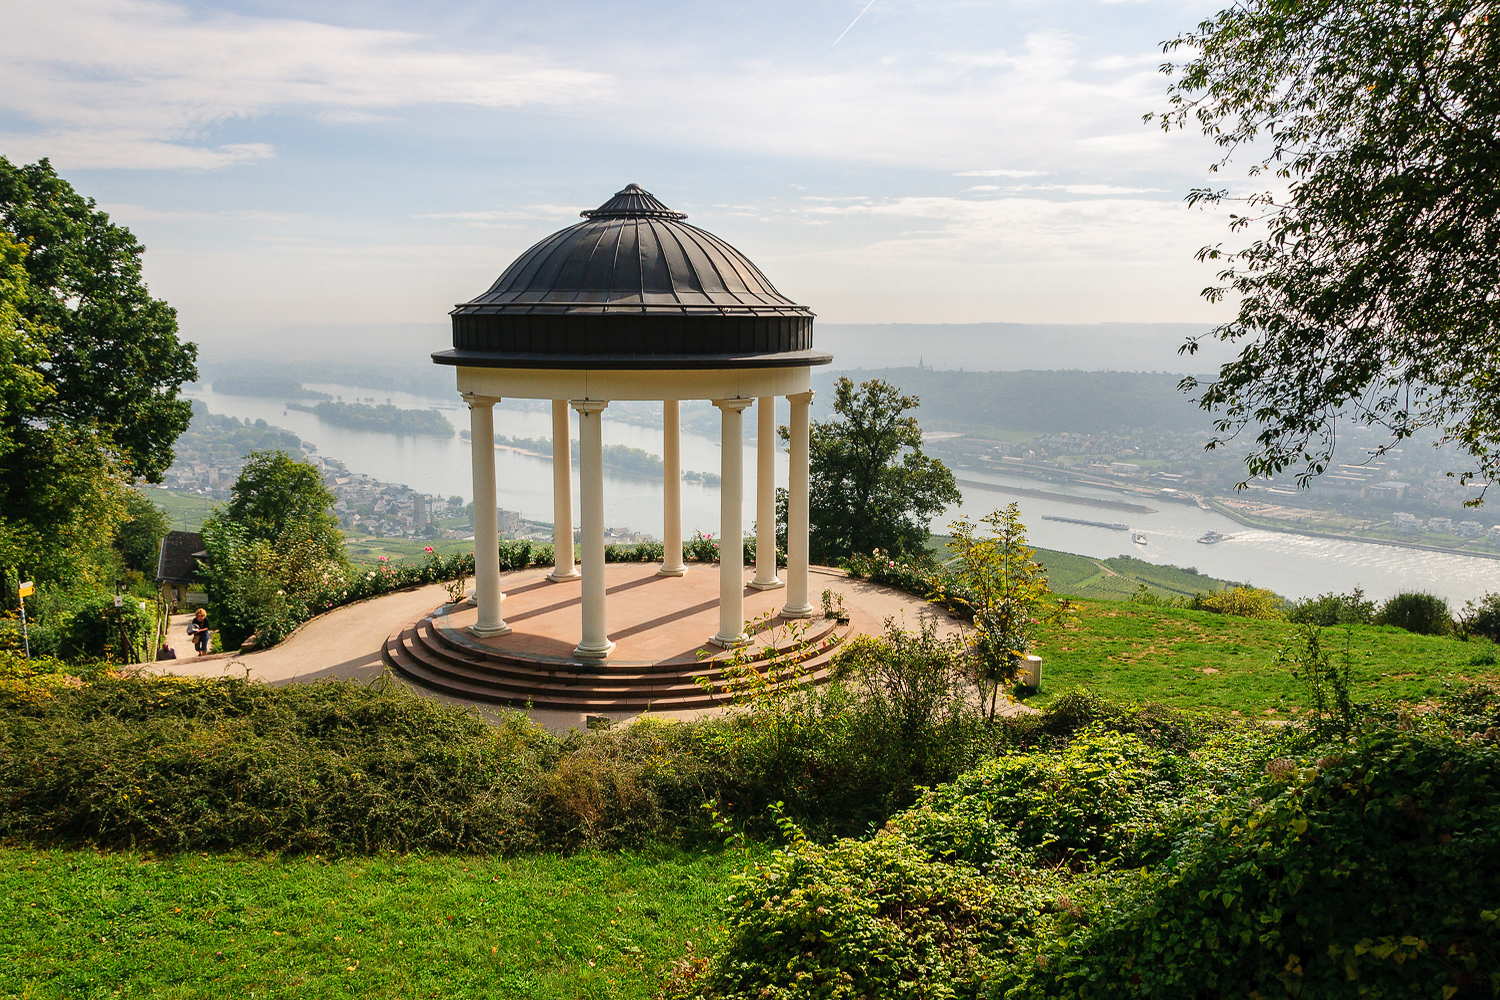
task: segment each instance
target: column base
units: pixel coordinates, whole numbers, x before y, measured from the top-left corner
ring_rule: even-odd
[[[674,568],[663,565],[658,570],[656,575],[666,577],[681,577],[685,575],[687,571],[686,565]]]
[[[601,660],[606,659],[613,650],[616,644],[612,641],[606,639],[599,645],[580,643],[573,651],[574,656],[583,659],[592,659]]]
[[[793,607],[789,605],[782,607],[780,617],[792,619],[809,618],[813,616],[814,610],[811,605],[804,605],[800,607]]]
[[[778,589],[785,587],[785,581],[778,578],[773,577],[772,580],[764,582],[757,580],[753,580],[747,585],[752,588],[762,591]]]
[[[742,647],[748,645],[750,641],[749,637],[746,633],[742,632],[737,635],[728,637],[717,634],[708,641],[712,644],[727,649],[733,649]]]
[[[555,571],[547,575],[545,579],[552,582],[564,582],[575,581],[581,579],[581,573],[575,569],[570,573],[564,573],[560,574]]]
[[[476,637],[485,638],[507,635],[511,633],[512,629],[507,623],[502,621],[492,625],[483,625],[476,623],[467,630]]]

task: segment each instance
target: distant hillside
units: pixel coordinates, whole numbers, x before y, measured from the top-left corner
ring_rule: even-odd
[[[1181,358],[1176,351],[1187,337],[1207,332],[1211,323],[1153,323],[1044,324],[995,322],[964,324],[842,324],[818,320],[813,333],[816,348],[834,353],[837,368],[915,367],[920,363],[941,369],[996,370],[1063,369],[1182,372],[1214,370],[1233,353],[1218,344],[1206,345],[1194,359]],[[445,321],[419,324],[304,325],[266,329],[230,340],[204,335],[202,361],[212,364],[241,359],[278,364],[292,359],[295,373],[303,382],[350,381],[341,368],[378,369],[389,368],[443,370],[445,390],[452,391],[452,372],[431,364],[430,353],[451,347],[451,329]],[[382,386],[362,379],[354,384],[376,388]],[[342,361],[357,350],[359,361]],[[302,363],[307,362],[321,370],[314,374]]]
[[[1054,432],[1064,431],[1085,433],[1111,430],[1119,426],[1192,431],[1209,429],[1208,416],[1177,388],[1179,375],[1088,371],[1050,371],[990,372],[897,368],[815,374],[817,419],[826,419],[831,411],[832,383],[840,373],[859,381],[881,378],[922,399],[918,418],[924,431],[947,430],[982,434],[1002,429]]]

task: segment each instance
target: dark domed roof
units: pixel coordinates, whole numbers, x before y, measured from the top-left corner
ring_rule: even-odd
[[[585,221],[554,234],[522,254],[485,293],[453,310],[453,350],[433,355],[439,363],[516,367],[721,367],[725,364],[825,364],[831,356],[811,353],[813,312],[780,294],[755,265],[722,239],[684,222],[685,214],[671,210],[636,184],[629,184],[597,209],[581,213]]]

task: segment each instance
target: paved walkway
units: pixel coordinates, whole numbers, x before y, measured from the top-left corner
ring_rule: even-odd
[[[445,586],[436,584],[388,595],[339,608],[311,620],[280,645],[264,651],[194,657],[184,630],[186,619],[173,623],[167,640],[178,651],[179,660],[140,665],[143,672],[205,677],[236,676],[277,684],[338,679],[372,682],[384,677],[432,700],[469,707],[493,719],[506,713],[504,709],[449,697],[410,683],[384,666],[381,649],[389,634],[446,602]],[[940,609],[911,595],[844,577],[841,571],[814,566],[810,574],[810,594],[816,606],[825,587],[843,594],[848,608],[858,610],[857,620],[863,631],[878,632],[887,618],[914,630],[922,620],[934,620],[945,633],[958,628]],[[531,717],[546,728],[560,732],[585,726],[585,715],[579,712],[531,711]],[[521,585],[535,576],[536,570],[502,575],[502,588]],[[717,577],[717,567],[692,564],[690,573]],[[666,712],[661,716],[690,718],[702,712]]]

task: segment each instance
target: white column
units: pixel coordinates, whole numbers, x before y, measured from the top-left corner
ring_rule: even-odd
[[[553,501],[555,564],[547,579],[557,582],[577,580],[579,575],[574,562],[574,540],[572,510],[570,426],[568,401],[554,399],[552,403],[553,477]]]
[[[493,411],[494,399],[466,396],[471,422],[471,462],[474,498],[473,511],[475,574],[475,597],[479,616],[469,631],[476,636],[487,637],[508,634],[511,630],[501,616],[501,594],[498,548],[498,525],[496,493]]]
[[[575,656],[593,659],[605,659],[616,645],[608,638],[606,603],[602,453],[602,411],[609,403],[603,400],[581,399],[570,402],[579,415],[580,443],[580,476],[582,547],[582,639],[573,652]]]
[[[756,574],[750,585],[759,590],[777,589],[785,585],[777,574],[775,504],[775,402],[776,396],[759,397],[757,404],[757,480]]]
[[[790,433],[790,467],[789,471],[787,599],[781,615],[787,618],[811,617],[813,609],[808,600],[810,452],[810,407],[814,393],[809,391],[788,397],[791,404]]]
[[[743,481],[743,446],[742,413],[753,402],[750,398],[738,397],[713,401],[721,410],[721,475],[720,566],[720,630],[710,641],[727,648],[745,644],[748,640],[744,630]]]
[[[676,577],[684,575],[686,571],[683,559],[681,499],[680,424],[680,402],[674,399],[663,402],[663,427],[664,431],[663,466],[664,507],[663,512],[663,561],[657,575]]]

